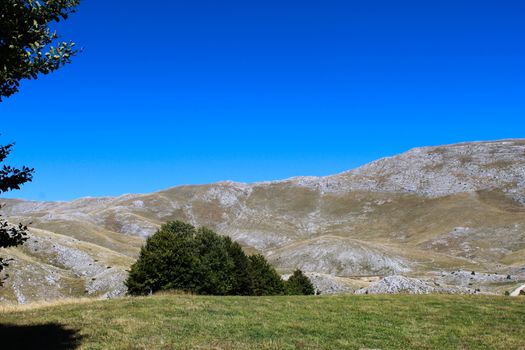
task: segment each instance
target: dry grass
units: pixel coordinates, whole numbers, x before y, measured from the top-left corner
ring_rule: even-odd
[[[498,169],[502,170],[511,167],[516,164],[516,162],[511,160],[506,160],[502,159],[491,163],[483,165],[484,168],[489,169]]]
[[[4,303],[0,304],[0,314],[10,313],[15,312],[21,312],[32,311],[41,309],[46,308],[52,308],[61,306],[72,305],[84,304],[88,303],[92,303],[97,300],[101,300],[103,299],[89,298],[66,298],[62,299],[52,300],[47,300],[31,302],[26,304]]]

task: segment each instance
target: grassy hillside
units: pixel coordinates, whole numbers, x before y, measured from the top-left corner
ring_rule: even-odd
[[[46,348],[61,349],[78,347],[82,349],[353,349],[368,348],[393,349],[525,349],[525,299],[481,296],[457,296],[431,295],[287,297],[216,297],[165,295],[142,298],[129,298],[101,301],[85,301],[47,306],[25,306],[0,308],[0,337],[3,348]]]

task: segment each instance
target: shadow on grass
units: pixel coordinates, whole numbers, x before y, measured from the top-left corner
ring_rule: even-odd
[[[67,329],[63,326],[57,323],[47,323],[49,324],[33,325],[0,324],[0,339],[1,349],[14,349],[18,350],[35,349],[54,349],[58,350],[75,349],[79,346],[82,338],[76,330]]]

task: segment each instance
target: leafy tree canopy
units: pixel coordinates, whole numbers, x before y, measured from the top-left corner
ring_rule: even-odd
[[[0,169],[0,194],[9,191],[19,189],[22,184],[32,181],[34,170],[25,166],[20,169],[7,165],[3,165]],[[0,248],[4,248],[13,247],[22,244],[27,238],[27,227],[22,224],[14,225],[9,223],[5,220],[0,218]],[[0,146],[0,165],[3,163],[12,150],[13,145],[12,143],[4,146]],[[0,272],[8,265],[8,260],[4,259],[0,256]],[[0,279],[0,285],[3,283]]]
[[[224,295],[272,295],[285,294],[287,290],[284,282],[276,271],[266,260],[262,255],[247,256],[238,243],[234,242],[228,237],[222,236],[207,228],[201,228],[197,229],[191,225],[178,221],[165,223],[155,234],[148,238],[145,245],[141,250],[139,258],[131,267],[126,284],[129,293],[133,295],[143,295],[162,290],[177,290],[201,294]]]
[[[285,294],[285,286],[283,281],[280,276],[261,254],[257,254],[249,257],[250,259],[250,271],[254,285],[253,288],[253,295],[276,295]]]
[[[21,79],[36,79],[39,74],[47,74],[58,69],[65,64],[70,63],[71,59],[77,52],[74,48],[74,42],[58,42],[59,35],[49,27],[50,23],[66,19],[74,11],[80,0],[0,0],[0,101],[18,91]]]

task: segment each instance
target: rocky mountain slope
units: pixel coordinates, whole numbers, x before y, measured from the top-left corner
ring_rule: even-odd
[[[230,182],[193,186],[181,186],[150,194],[128,195],[112,198],[84,198],[69,202],[37,202],[5,199],[2,214],[14,222],[32,222],[31,239],[22,247],[4,252],[15,259],[10,268],[11,276],[0,291],[1,300],[24,302],[30,300],[75,295],[121,295],[126,290],[122,283],[145,238],[168,220],[183,220],[198,226],[208,226],[240,242],[248,252],[262,252],[284,274],[298,267],[312,275],[323,292],[347,292],[370,286],[370,293],[384,285],[402,285],[403,292],[413,279],[416,290],[503,292],[525,280],[525,140],[504,140],[418,148],[394,157],[384,158],[353,170],[327,177],[295,177],[287,180],[249,184]],[[377,281],[383,276],[404,275],[396,279]]]

